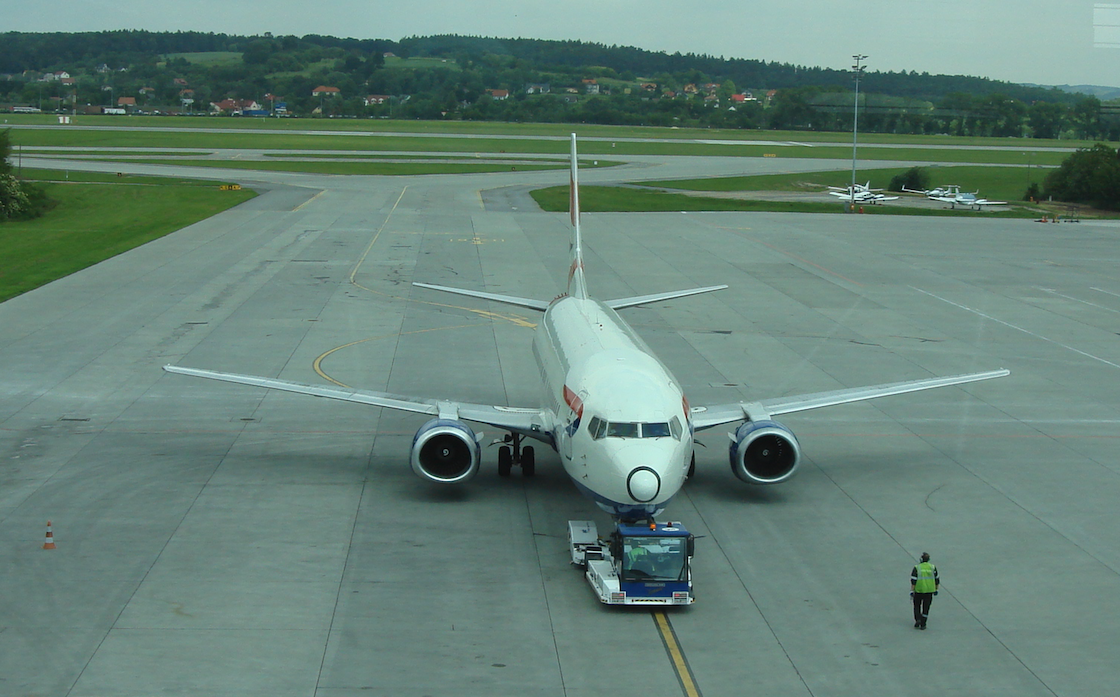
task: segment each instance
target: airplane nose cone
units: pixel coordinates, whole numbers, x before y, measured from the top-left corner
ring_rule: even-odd
[[[652,468],[641,466],[631,471],[627,479],[627,489],[630,496],[637,502],[648,502],[653,500],[659,493],[661,482],[659,475]]]

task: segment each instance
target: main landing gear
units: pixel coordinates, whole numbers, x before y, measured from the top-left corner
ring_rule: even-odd
[[[535,474],[535,452],[532,446],[521,447],[522,435],[513,433],[505,435],[502,442],[509,444],[500,447],[498,453],[498,474],[502,477],[510,476],[512,467],[516,465],[521,467],[523,476],[530,477]]]

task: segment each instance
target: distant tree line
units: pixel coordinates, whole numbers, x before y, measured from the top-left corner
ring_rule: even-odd
[[[293,115],[558,122],[755,129],[851,130],[853,109],[852,75],[843,71],[753,60],[663,52],[583,42],[453,36],[411,37],[398,41],[320,36],[241,36],[194,32],[113,31],[80,33],[0,33],[0,103],[28,105],[49,110],[113,104],[121,96],[135,97],[137,110],[207,111],[210,103],[228,99],[252,99],[269,108],[281,100]],[[980,78],[909,72],[869,72],[861,79],[860,130],[867,132],[1114,140],[1120,137],[1120,118],[1108,116],[1098,98]],[[42,74],[64,69],[75,78],[73,85],[38,79]],[[312,96],[315,87],[338,87],[339,97]],[[207,61],[188,54],[225,52],[227,58]],[[595,80],[601,93],[588,95],[584,80]],[[394,58],[431,58],[423,66]],[[732,102],[731,95],[751,92],[751,100]],[[532,85],[549,85],[548,92],[529,94]]]

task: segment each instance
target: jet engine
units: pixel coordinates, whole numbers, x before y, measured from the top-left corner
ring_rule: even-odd
[[[442,484],[463,483],[472,478],[479,470],[481,455],[479,440],[471,428],[464,423],[456,420],[435,418],[425,423],[416,433],[411,450],[411,465],[414,472],[423,479]]]
[[[783,482],[793,476],[800,462],[800,447],[793,433],[784,426],[774,421],[746,421],[732,434],[729,453],[732,472],[741,480],[754,484],[771,484]]]

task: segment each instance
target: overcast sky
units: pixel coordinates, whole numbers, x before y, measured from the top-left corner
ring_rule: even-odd
[[[481,36],[579,40],[631,46],[658,51],[696,53],[846,69],[855,53],[867,54],[869,69],[972,75],[1025,83],[1120,85],[1120,0],[1110,3],[1081,0],[699,0],[488,0],[479,3],[462,0],[59,0],[50,2],[0,0],[0,30],[73,32],[118,29],[185,30],[239,34],[322,34],[346,37],[389,39],[447,33]]]

